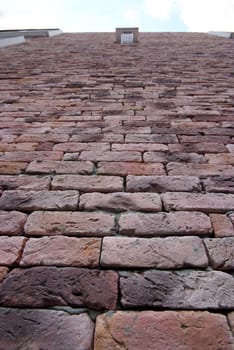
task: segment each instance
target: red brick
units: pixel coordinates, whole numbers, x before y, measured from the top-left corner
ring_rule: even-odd
[[[210,220],[206,214],[197,212],[173,212],[171,213],[163,213],[147,214],[135,213],[121,214],[119,222],[119,229],[121,234],[129,235],[134,236],[149,236],[184,235],[189,235],[193,234],[198,235],[204,235],[210,233],[212,230]]]
[[[71,152],[91,151],[95,151],[97,150],[100,152],[109,151],[110,149],[110,144],[108,143],[95,142],[85,143],[70,142],[68,143],[62,143],[56,144],[53,148],[54,151]]]
[[[98,270],[72,267],[54,267],[41,266],[24,269],[13,269],[7,276],[0,287],[0,293],[1,305],[6,306],[26,308],[32,307],[37,308],[43,308],[55,306],[69,306],[93,309],[98,310],[115,309],[117,300],[118,288],[118,273],[111,271],[102,271]]]
[[[147,134],[128,134],[130,135],[126,135],[125,143],[158,143],[160,144],[163,143],[167,144],[170,143],[178,143],[178,140],[176,135],[172,134],[164,134],[166,135],[159,134],[155,134],[151,135]]]
[[[111,149],[113,151],[140,151],[138,152],[150,151],[167,152],[169,147],[163,144],[155,143],[134,143],[118,144],[114,143],[116,144],[112,144]]]
[[[233,296],[234,286],[234,279],[230,274],[219,271],[182,270],[170,271],[151,269],[140,273],[132,272],[123,275],[120,279],[121,301],[122,307],[129,309],[132,308],[154,308],[159,307],[169,309],[182,309],[195,310],[210,309],[223,311],[225,309],[232,310],[234,306],[234,300]]]
[[[199,178],[194,176],[127,176],[127,191],[132,192],[153,192],[162,193],[168,191],[200,191],[201,189]]]
[[[22,237],[13,237],[1,236],[0,239],[0,265],[6,266],[10,266],[15,263],[20,256],[21,249],[22,249],[24,238]]]
[[[158,194],[140,193],[128,193],[114,192],[116,193],[106,194],[98,193],[84,194],[80,197],[79,208],[82,210],[110,210],[115,212],[128,211],[128,210],[135,211],[158,212],[162,209],[160,196]]]
[[[234,236],[234,227],[230,218],[225,215],[219,214],[210,214],[210,216],[213,228],[214,228],[215,237],[223,237]]]
[[[42,174],[91,174],[93,171],[94,167],[92,162],[86,161],[68,161],[70,162],[62,161],[37,161],[37,160],[30,163],[26,170],[26,173],[30,173],[35,174],[33,173]]]
[[[80,175],[58,175],[53,178],[52,185],[52,190],[59,190],[72,189],[79,190],[83,192],[94,192],[98,191],[102,192],[106,192],[123,191],[123,179],[119,177],[115,176],[104,176],[94,175],[90,176]]]
[[[169,269],[177,269],[187,267],[205,267],[208,265],[208,261],[204,247],[201,240],[197,237],[180,237],[158,238],[147,238],[113,237],[105,237],[103,241],[101,257],[101,265],[105,267],[116,268],[146,268]]]
[[[51,310],[25,310],[4,308],[0,311],[0,336],[2,349],[16,350],[17,348],[26,349],[32,349],[39,346],[42,349],[58,350],[59,349],[80,350],[86,349],[90,350],[92,347],[94,327],[93,323],[86,312],[78,315],[72,315],[66,312]],[[14,333],[14,337],[10,336]]]
[[[2,188],[5,190],[12,190],[16,189],[21,190],[35,190],[33,191],[40,190],[49,190],[50,182],[50,177],[48,176],[43,176],[45,177],[39,176],[29,176],[21,175],[17,176],[11,175],[0,175],[0,188]]]
[[[183,193],[175,192],[173,193],[166,193],[161,196],[164,206],[167,211],[173,210],[196,211],[201,211],[211,213],[223,213],[229,211],[234,210],[234,194],[212,193],[205,194],[195,193]]]
[[[225,238],[205,239],[204,241],[208,254],[210,263],[213,269],[216,269],[224,271],[227,270],[234,270],[234,254],[233,256],[234,248],[234,237],[227,237],[229,238]]]
[[[63,237],[56,237],[30,238],[26,244],[21,261],[20,262],[20,266],[49,265],[62,266],[93,267],[97,267],[99,264],[99,259],[101,243],[101,240],[97,238],[85,238]]]
[[[66,212],[48,212],[39,211],[33,213],[29,216],[25,226],[25,234],[35,236],[51,235],[86,236],[96,236],[113,235],[115,232],[115,228],[114,215],[102,213]]]
[[[43,151],[35,151],[27,152],[20,151],[16,152],[7,152],[2,156],[0,156],[0,160],[15,162],[30,162],[36,159],[37,160],[58,160],[62,159],[63,153],[64,152],[47,151],[49,152]]]
[[[0,210],[0,235],[7,235],[9,236],[21,234],[23,230],[23,228],[27,218],[27,215],[20,212],[14,211],[9,212]]]
[[[98,174],[127,176],[128,175],[165,175],[165,171],[163,165],[159,163],[150,164],[131,162],[99,162],[98,165],[97,172]]]
[[[141,153],[139,152],[129,151],[117,152],[111,151],[107,152],[95,151],[85,151],[80,153],[79,160],[86,160],[98,162],[101,161],[108,161],[112,162],[119,161],[128,162],[126,161],[137,162],[141,162],[142,160]]]
[[[158,312],[154,311],[143,311],[139,312],[133,311],[123,312],[125,311],[119,311],[115,313],[111,312],[97,316],[97,320],[94,343],[94,350],[101,350],[105,349],[118,350],[122,349],[135,350],[170,350],[174,349],[187,350],[232,350],[234,343],[232,335],[228,325],[227,318],[223,315],[206,312],[182,311],[181,312],[171,311]],[[233,315],[229,317],[233,320]]]
[[[77,191],[30,191],[14,190],[12,191],[4,191],[0,199],[0,207],[4,210],[20,210],[25,211],[48,210],[76,210],[78,206],[79,194]]]
[[[28,164],[24,162],[16,162],[4,161],[0,161],[0,174],[19,174],[21,173],[27,168]]]
[[[234,172],[234,167],[230,165],[226,165],[202,164],[192,164],[171,163],[167,163],[167,168],[169,175],[191,175],[191,176],[195,174],[198,176],[212,176],[217,175],[228,176],[232,176]]]
[[[169,149],[170,152],[191,153],[212,153],[227,152],[227,148],[222,143],[206,142],[202,142],[202,140],[198,143],[170,144],[168,145]]]

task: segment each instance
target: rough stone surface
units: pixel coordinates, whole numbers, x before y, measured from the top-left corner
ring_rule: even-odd
[[[127,191],[132,192],[139,192],[137,191],[145,192],[154,192],[161,193],[169,191],[200,191],[201,187],[199,182],[199,178],[191,176],[192,177],[186,176],[127,176]]]
[[[83,210],[109,210],[119,212],[132,210],[130,211],[157,212],[162,210],[161,199],[159,194],[143,193],[122,193],[114,192],[116,193],[107,194],[97,193],[85,194],[80,197],[79,208]]]
[[[196,173],[196,176],[206,177],[211,176],[232,176],[234,172],[234,167],[230,165],[226,165],[220,164],[221,165],[211,164],[191,164],[193,163],[186,164],[182,164],[178,162],[171,162],[173,163],[168,163],[167,168],[168,174],[171,175],[178,175],[182,174],[190,176],[192,176]]]
[[[8,272],[8,268],[6,267],[0,267],[0,283],[3,281],[6,276]]]
[[[234,270],[234,237],[230,237],[226,238],[205,239],[204,242],[206,246],[210,261],[212,267],[215,269],[224,270],[222,271],[229,270]]]
[[[59,175],[55,176],[52,182],[52,189],[55,190],[72,190],[70,189],[79,190],[85,192],[96,192],[94,191],[106,192],[123,191],[123,179],[119,177],[115,176],[100,176],[94,175],[90,176],[80,175]]]
[[[101,243],[101,239],[91,238],[84,238],[62,237],[56,237],[30,238],[26,244],[20,264],[22,266],[44,265],[67,266],[76,266],[83,267],[85,266],[94,267],[99,265],[99,259]]]
[[[84,162],[80,161],[68,161],[70,162],[62,161],[34,161],[29,164],[29,165],[26,170],[27,173],[30,173],[35,174],[33,173],[42,174],[81,174],[85,175],[87,174],[91,174],[93,170],[93,163],[88,161]]]
[[[94,325],[86,312],[79,315],[70,315],[66,312],[49,310],[22,310],[2,308],[0,311],[0,340],[2,349],[13,350],[23,349],[28,350],[48,349],[53,350],[62,350],[66,349],[73,350],[92,350],[92,342],[94,329]]]
[[[234,236],[234,226],[232,223],[232,222],[228,216],[220,214],[210,214],[210,216],[213,228],[214,228],[215,237],[221,237]]]
[[[111,235],[115,232],[115,228],[114,215],[102,213],[74,212],[45,212],[39,211],[33,213],[29,216],[25,226],[25,233],[28,235],[34,235],[38,236],[45,235],[52,235],[93,236],[98,236]]]
[[[157,238],[152,238],[148,239],[142,238],[116,237],[105,237],[103,241],[101,259],[101,265],[106,267],[129,268],[127,267],[170,269],[177,269],[187,267],[205,267],[208,265],[208,261],[204,247],[201,240],[197,237],[179,237]]]
[[[219,271],[200,271],[184,270],[172,272],[168,271],[150,270],[142,273],[130,273],[126,276],[120,278],[121,300],[123,307],[128,308],[153,308],[158,307],[176,309],[213,309],[218,310],[229,309],[233,309],[234,305],[233,292],[234,294],[234,280],[232,276],[226,273]]]
[[[166,210],[170,210],[201,211],[211,213],[222,213],[234,210],[234,194],[227,194],[217,193],[213,194],[209,193],[210,194],[184,193],[166,193],[161,196]]]
[[[175,349],[186,350],[198,350],[202,349],[211,350],[232,350],[234,342],[225,316],[218,314],[214,314],[207,312],[182,311],[180,312],[171,311],[157,312],[152,311],[132,312],[126,312],[121,311],[114,313],[110,312],[98,316],[95,334],[95,350],[101,350],[105,349],[118,350],[126,349],[131,350],[157,350],[171,350]]]
[[[25,191],[17,190],[15,191],[4,191],[4,192],[0,199],[0,208],[6,210],[19,210],[26,211],[49,210],[73,210],[77,209],[78,205],[79,193],[76,191]]]
[[[9,212],[1,210],[0,213],[0,235],[17,235],[21,233],[22,233],[23,228],[27,218],[27,215],[20,212],[14,211]]]
[[[209,192],[213,192],[230,193],[234,193],[234,176],[214,176],[203,180],[203,183],[206,191]]]
[[[24,162],[14,162],[0,161],[0,174],[20,174],[22,172],[26,169],[28,164]]]
[[[37,191],[49,190],[50,182],[51,181],[49,176],[29,176],[21,175],[17,176],[11,175],[0,175],[0,188],[4,189],[5,190],[23,190],[28,191],[32,190]]]
[[[20,256],[20,253],[23,246],[24,238],[22,237],[13,237],[1,236],[0,239],[0,265],[9,266],[10,266],[15,263]]]
[[[228,314],[228,316],[229,324],[234,335],[234,312],[232,312]]]
[[[123,214],[122,213],[119,221],[120,233],[125,235],[138,236],[149,236],[172,235],[189,235],[193,234],[200,235],[206,235],[212,231],[211,225],[209,217],[205,214],[198,212],[172,212],[171,213],[139,214],[135,213]]]
[[[108,175],[117,175],[121,176],[134,175],[154,175],[156,176],[161,175],[165,175],[165,170],[163,166],[163,164],[157,163],[149,164],[145,163],[127,162],[114,162],[116,163],[108,162],[98,162],[97,174]]]
[[[0,287],[0,305],[14,307],[42,307],[63,306],[84,307],[96,310],[113,309],[116,307],[118,288],[118,276],[116,272],[110,271],[88,270],[83,268],[67,267],[60,268],[52,267],[35,267],[27,269],[15,269],[10,273],[7,276]]]

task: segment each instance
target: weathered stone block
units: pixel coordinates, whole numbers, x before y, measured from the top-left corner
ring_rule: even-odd
[[[30,238],[26,244],[20,264],[22,266],[44,265],[67,266],[77,266],[81,267],[85,266],[94,267],[99,265],[99,259],[101,243],[101,240],[96,238],[84,238],[62,237],[56,237]]]
[[[94,169],[93,163],[88,161],[68,161],[70,162],[62,161],[34,161],[29,164],[29,165],[26,170],[26,173],[51,174],[84,174],[82,175],[91,174],[93,171],[93,167]]]
[[[101,265],[106,267],[137,268],[135,267],[144,268],[173,269],[187,267],[205,267],[208,265],[208,261],[204,247],[201,240],[197,237],[180,237],[158,238],[147,238],[113,237],[105,237],[103,241],[101,257]]]
[[[115,232],[115,219],[114,215],[103,213],[74,212],[57,212],[39,211],[33,213],[29,216],[27,221],[25,225],[25,233],[28,235],[34,235],[38,236],[45,235],[63,235],[82,236],[80,235],[89,236],[96,236],[113,235]]]
[[[80,268],[70,267],[59,268],[53,267],[34,267],[27,269],[14,269],[7,276],[0,287],[0,305],[4,306],[19,307],[39,307],[66,306],[83,307],[97,310],[110,309],[115,309],[117,300],[118,288],[118,274],[114,272],[110,271],[89,270]]]
[[[110,175],[118,175],[122,176],[133,175],[165,175],[165,171],[163,165],[159,163],[148,164],[144,163],[136,162],[98,162],[97,174]]]
[[[14,211],[10,212],[4,211],[0,211],[0,235],[16,235],[20,234],[23,230],[23,228],[27,218],[27,215],[20,212]]]
[[[204,242],[206,246],[209,257],[209,258],[211,265],[214,269],[225,270],[234,270],[234,237],[229,237],[227,238],[226,238],[205,239]]]
[[[189,235],[193,234],[198,235],[204,235],[212,232],[212,229],[209,217],[206,214],[198,212],[172,212],[170,213],[163,213],[147,214],[135,213],[121,214],[119,222],[119,230],[121,234],[125,234],[134,236],[148,236],[171,235]]]
[[[155,307],[177,309],[213,309],[218,310],[229,309],[233,309],[234,305],[234,280],[232,276],[226,273],[219,271],[199,271],[185,270],[173,272],[154,270],[150,270],[143,273],[130,273],[126,276],[120,278],[121,300],[123,307],[128,308],[151,308]]]
[[[24,239],[23,237],[13,237],[1,236],[0,239],[0,265],[9,266],[11,266],[20,256],[20,252],[22,248]]]
[[[94,346],[94,350],[102,350],[106,349],[117,350],[123,349],[134,350],[170,350],[174,349],[187,350],[232,350],[234,343],[232,335],[228,325],[226,317],[223,315],[206,312],[183,311],[179,312],[172,311],[156,312],[152,311],[132,312],[134,311],[127,312],[119,311],[115,313],[111,312],[97,316]]]
[[[156,212],[161,211],[162,208],[160,196],[158,194],[144,193],[128,193],[117,192],[109,194],[95,193],[81,195],[80,199],[79,208],[83,210],[110,210],[118,212],[131,210],[132,211],[143,211]]]
[[[23,310],[2,308],[0,311],[0,340],[2,349],[13,350],[21,349],[28,350],[40,349],[61,350],[67,349],[72,350],[91,350],[94,328],[93,323],[87,314],[83,313],[79,315],[71,315],[65,312],[49,310]]]
[[[223,237],[234,236],[234,226],[232,223],[232,222],[228,216],[220,214],[210,214],[211,221],[213,226],[214,230],[215,237]]]

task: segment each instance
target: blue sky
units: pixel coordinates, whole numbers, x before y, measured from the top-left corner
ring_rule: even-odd
[[[230,31],[234,31],[234,0],[35,0],[0,0],[0,29],[46,28],[51,27],[58,27],[65,32],[106,31],[114,31],[116,27],[133,26],[139,27],[140,31],[187,31],[206,32],[211,30]]]

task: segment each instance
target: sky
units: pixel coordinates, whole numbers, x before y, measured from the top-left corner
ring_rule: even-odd
[[[114,32],[116,27],[139,27],[139,31],[162,32],[168,31],[181,32],[234,31],[234,0],[0,0],[0,30],[7,29],[53,28],[59,28],[66,32]]]

